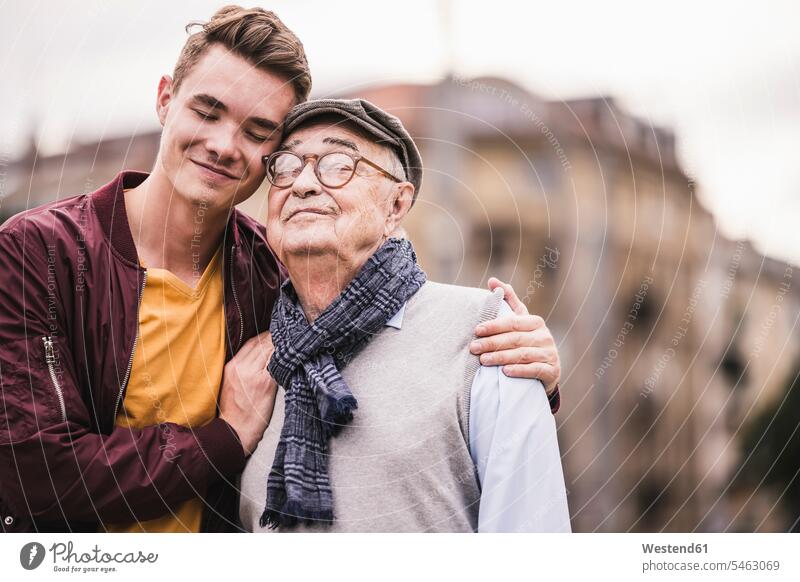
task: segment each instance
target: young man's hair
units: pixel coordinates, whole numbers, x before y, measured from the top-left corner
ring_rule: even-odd
[[[297,37],[273,12],[258,8],[245,9],[235,5],[229,5],[218,10],[208,22],[191,22],[186,28],[187,33],[198,26],[202,29],[190,35],[182,50],[175,67],[173,75],[174,88],[177,92],[181,83],[203,54],[213,45],[218,44],[259,68],[285,78],[294,88],[297,104],[306,101],[310,92],[312,83],[308,64],[302,43]]]

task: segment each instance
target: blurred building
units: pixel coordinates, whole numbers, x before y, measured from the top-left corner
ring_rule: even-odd
[[[405,227],[431,280],[484,287],[490,275],[511,282],[533,312],[543,315],[559,343],[564,371],[562,409],[557,418],[574,531],[659,531],[782,530],[789,526],[781,511],[781,492],[764,487],[733,488],[731,484],[741,462],[740,436],[753,412],[776,400],[800,359],[800,339],[796,333],[800,299],[789,265],[761,256],[748,243],[724,239],[699,199],[694,183],[677,162],[673,133],[636,119],[607,97],[551,103],[501,79],[449,79],[434,85],[393,85],[367,89],[357,93],[400,116],[420,144],[426,169],[422,191]],[[10,167],[0,211],[4,217],[46,201],[93,190],[123,168],[149,170],[158,146],[157,132],[78,146],[63,156],[40,157],[33,148]],[[264,188],[241,206],[256,217],[265,217]]]

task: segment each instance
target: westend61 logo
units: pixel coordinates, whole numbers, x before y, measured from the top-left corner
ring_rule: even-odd
[[[31,542],[24,545],[20,552],[20,565],[27,570],[34,570],[42,564],[48,552],[52,556],[53,570],[57,572],[72,572],[89,573],[93,572],[108,573],[117,571],[117,564],[152,564],[158,560],[159,554],[155,553],[144,553],[140,550],[127,552],[105,552],[97,544],[88,551],[75,551],[73,541],[64,543],[60,542],[54,543],[47,551],[41,543]]]

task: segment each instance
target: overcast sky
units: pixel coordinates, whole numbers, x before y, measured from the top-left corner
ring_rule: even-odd
[[[382,2],[292,0],[267,3],[304,40],[318,95],[382,82],[434,81],[450,69],[462,76],[495,75],[507,78],[548,99],[565,99],[598,94],[614,96],[625,109],[651,122],[675,130],[683,166],[698,180],[704,198],[726,235],[752,238],[760,250],[800,264],[800,162],[800,2],[646,2],[607,0],[601,2],[425,1]],[[186,36],[182,29],[189,20],[205,20],[225,2],[194,1],[0,1],[0,156],[14,156],[35,124],[44,151],[59,151],[71,142],[155,128],[154,96],[159,75],[170,72]]]

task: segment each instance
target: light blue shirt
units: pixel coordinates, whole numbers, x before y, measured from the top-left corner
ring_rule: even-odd
[[[481,366],[476,374],[471,389],[469,424],[469,448],[472,459],[476,466],[481,489],[478,532],[571,532],[561,460],[556,434],[556,426],[544,388],[539,380],[506,377],[499,366]],[[385,325],[401,330],[405,309],[405,304]],[[499,317],[514,314],[504,300],[500,306]]]

